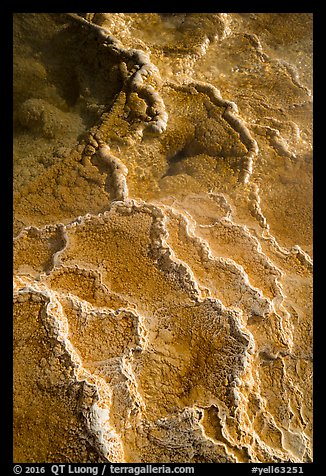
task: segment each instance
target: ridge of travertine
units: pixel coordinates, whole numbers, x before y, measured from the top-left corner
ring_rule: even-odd
[[[45,299],[46,305],[43,314],[44,324],[49,336],[62,343],[70,360],[74,370],[74,374],[77,382],[84,382],[84,396],[83,412],[87,427],[91,433],[96,436],[100,453],[110,460],[118,462],[123,458],[123,454],[120,442],[118,436],[110,426],[109,421],[109,412],[106,404],[103,405],[104,395],[106,399],[110,399],[110,391],[101,379],[97,378],[87,371],[82,365],[81,360],[67,337],[68,331],[68,327],[63,313],[61,304],[54,292],[42,284],[23,279],[19,279],[14,288],[14,300],[21,302],[27,299],[30,293],[33,300],[40,300]]]
[[[202,262],[215,263],[219,263],[229,269],[233,273],[239,273],[243,279],[244,285],[250,293],[258,297],[261,291],[250,284],[249,278],[243,267],[230,258],[220,258],[214,257],[209,245],[207,241],[196,234],[196,225],[194,221],[188,213],[188,217],[180,211],[165,205],[160,206],[131,199],[123,201],[113,201],[110,205],[107,211],[102,214],[94,215],[90,214],[80,217],[66,225],[60,224],[58,226],[48,225],[40,229],[34,226],[23,229],[13,241],[18,242],[31,229],[40,234],[42,230],[59,230],[65,242],[64,246],[53,254],[53,268],[57,267],[60,263],[60,256],[69,243],[69,229],[91,220],[97,217],[105,220],[108,216],[111,210],[123,210],[124,213],[132,214],[132,210],[140,210],[151,215],[154,218],[151,230],[151,246],[154,259],[157,261],[161,269],[166,269],[178,273],[183,277],[184,282],[188,282],[189,289],[193,295],[198,298],[201,294],[200,289],[191,269],[187,263],[177,258],[172,248],[168,243],[168,232],[166,226],[168,213],[171,213],[183,222],[183,225],[188,238],[192,239],[201,256]],[[272,303],[269,299],[263,298],[261,305],[265,308],[262,315],[266,313],[270,312]],[[247,229],[243,226],[234,224],[230,219],[226,219],[227,222],[241,229],[249,237],[254,240]],[[258,253],[262,254],[261,246],[258,250],[259,242],[255,240]],[[275,272],[281,276],[281,271],[273,266]],[[271,265],[270,260],[265,256],[266,262]],[[299,252],[301,248],[297,247],[294,249]],[[282,289],[277,285],[280,294]]]
[[[146,84],[146,80],[149,76],[154,77],[159,84],[161,80],[158,70],[150,60],[149,56],[142,50],[124,48],[120,41],[111,36],[106,29],[75,14],[69,13],[68,17],[80,23],[96,33],[105,48],[113,55],[118,57],[126,67],[121,69],[124,73],[125,86],[129,93],[136,92],[140,98],[146,102],[147,106],[147,113],[151,119],[146,126],[146,132],[154,134],[160,134],[166,129],[168,118],[163,100],[160,96],[150,84]]]
[[[290,63],[284,60],[279,58],[275,59],[273,58],[265,52],[263,47],[259,38],[256,34],[249,34],[247,33],[243,36],[249,40],[251,45],[255,50],[260,61],[263,62],[267,62],[271,64],[276,64],[279,68],[284,68],[290,77],[293,83],[305,92],[310,99],[312,96],[312,91],[306,86],[301,83],[298,72],[295,69]]]
[[[165,272],[175,275],[179,275],[178,279],[181,282],[196,301],[206,303],[210,308],[215,309],[219,313],[226,314],[229,324],[229,328],[231,333],[237,341],[242,341],[245,346],[248,347],[248,351],[252,352],[253,343],[248,333],[241,329],[240,320],[235,311],[231,311],[224,307],[222,303],[215,299],[208,298],[201,299],[198,293],[198,288],[192,280],[183,264],[173,260],[173,254],[168,252],[170,248],[164,243],[163,237],[166,233],[161,219],[164,217],[163,211],[155,207],[147,204],[139,204],[132,202],[130,209],[134,207],[140,210],[145,209],[147,213],[153,214],[154,218],[159,219],[153,224],[151,241],[153,245],[154,254],[153,258],[157,261]],[[67,337],[68,330],[66,321],[63,317],[62,307],[60,301],[64,297],[63,293],[55,293],[48,288],[42,283],[31,283],[31,280],[26,276],[18,278],[21,286],[24,281],[30,284],[20,289],[19,294],[23,294],[29,290],[36,292],[43,293],[49,300],[49,314],[52,318],[57,334],[58,339],[64,340],[67,349],[75,363],[77,368],[77,374],[80,381],[89,377],[89,372],[84,368],[73,346]],[[105,447],[105,436],[103,436],[103,424],[101,415],[101,411],[95,407],[90,410],[92,415],[90,419],[91,424],[90,428],[95,428],[98,436],[101,447]],[[75,297],[69,297],[73,305],[77,306],[77,310],[82,313],[89,311],[90,314],[94,313],[94,308],[87,303],[80,301]],[[85,221],[95,219],[91,216],[81,217],[70,226],[77,227]],[[113,210],[125,208],[125,204],[115,202],[112,206]],[[231,390],[232,397],[236,405],[237,399],[236,385]],[[244,354],[243,364],[245,368],[247,359]],[[136,351],[142,351],[140,346]],[[68,233],[68,238],[67,242],[69,242],[69,230]],[[106,454],[110,451],[106,448]],[[105,211],[105,216],[109,213]],[[66,230],[72,228],[68,226]]]
[[[85,382],[83,414],[90,432],[96,436],[99,450],[110,462],[144,461],[153,453],[159,462],[159,450],[175,452],[182,448],[181,458],[195,458],[194,446],[199,447],[207,459],[215,457],[215,461],[242,462],[254,461],[299,462],[309,458],[309,439],[296,423],[292,423],[292,416],[299,412],[302,428],[308,426],[300,408],[291,399],[291,388],[303,395],[293,376],[291,366],[312,359],[309,355],[295,349],[291,306],[284,283],[285,274],[279,265],[273,262],[273,252],[282,259],[295,257],[309,274],[312,270],[312,258],[297,245],[289,249],[282,247],[271,233],[269,225],[262,211],[259,186],[251,181],[254,161],[258,154],[258,147],[245,122],[239,117],[237,104],[222,98],[219,90],[210,84],[191,80],[180,84],[170,81],[162,82],[158,71],[144,51],[126,48],[103,28],[73,13],[68,16],[96,32],[104,48],[121,60],[120,68],[124,83],[122,95],[136,94],[145,101],[147,118],[137,132],[138,138],[142,137],[144,124],[148,122],[146,131],[157,135],[165,131],[168,119],[163,100],[147,79],[153,80],[157,89],[166,86],[197,94],[205,94],[213,104],[226,109],[222,116],[239,136],[248,153],[242,158],[241,177],[248,193],[249,210],[258,223],[258,230],[239,223],[226,193],[208,192],[217,201],[226,214],[209,225],[197,224],[192,212],[175,203],[146,202],[129,196],[127,167],[122,159],[116,158],[100,130],[91,134],[84,150],[84,159],[95,155],[106,165],[112,182],[109,192],[110,202],[103,213],[82,215],[66,224],[50,224],[40,228],[34,226],[24,227],[14,241],[17,247],[35,233],[46,242],[57,233],[55,247],[48,250],[49,262],[19,269],[14,279],[14,297],[19,301],[31,295],[34,300],[45,299],[46,304],[43,316],[49,335],[63,344],[73,364],[76,381]],[[82,228],[93,224],[103,229],[103,239],[111,240],[119,246],[124,231],[118,220],[122,217],[137,222],[139,215],[146,215],[144,228],[135,228],[147,238],[143,245],[144,257],[159,274],[171,294],[180,290],[175,312],[168,300],[146,304],[140,288],[134,296],[130,290],[120,290],[110,277],[112,264],[95,249],[93,261],[86,256],[69,254]],[[264,289],[253,281],[239,257],[225,256],[213,247],[211,236],[222,229],[243,240],[244,253],[250,252],[254,260],[271,273]],[[153,377],[142,369],[160,361],[155,391],[160,392],[162,382],[176,379],[175,386],[183,388],[182,398],[169,387],[167,393],[173,394],[176,410],[170,411],[171,401],[161,403],[164,411],[151,404],[152,389],[146,387],[146,379]],[[120,325],[127,330],[121,351],[105,356],[108,348],[100,347],[102,336],[88,330],[94,323],[112,322],[112,335],[105,342],[110,351],[114,347],[112,339],[122,333]],[[268,393],[271,378],[277,378],[278,372],[281,376],[282,397],[285,410],[291,417],[286,420],[281,411],[272,414]],[[272,146],[281,156],[295,158],[276,128],[250,124],[251,129],[258,134],[266,132],[270,137]],[[182,347],[183,340],[200,354],[201,346],[207,345],[206,331],[213,345],[206,354],[214,360],[205,368],[189,358],[187,347]],[[77,276],[93,282],[92,299],[86,296],[86,288],[78,295],[72,279]],[[231,299],[227,300],[227,292],[217,293],[224,278],[216,279],[221,271],[227,276]],[[96,231],[85,240],[82,250],[91,250],[97,238]],[[267,58],[259,42],[252,34],[250,38],[261,58]],[[188,246],[188,256],[184,256],[177,233],[182,233]],[[172,320],[173,312],[184,334],[176,335]],[[127,274],[132,273],[133,263],[124,270],[120,263],[112,261]],[[107,230],[113,218],[117,220],[111,236]],[[275,377],[270,376],[266,368],[276,365]],[[70,273],[73,277],[66,290],[64,280]],[[207,393],[203,395],[201,377],[202,370]],[[221,385],[215,366],[225,379]],[[224,361],[224,351],[235,359]],[[183,328],[189,326],[190,340]],[[75,324],[80,334],[75,338]],[[236,345],[234,355],[231,343]],[[196,252],[200,259],[196,265]],[[270,247],[269,254],[263,247]],[[177,231],[173,236],[173,225]],[[223,362],[219,368],[219,357]]]
[[[196,301],[209,302],[221,312],[229,314],[229,324],[236,339],[242,339],[249,344],[248,350],[252,353],[254,348],[254,341],[248,332],[244,334],[238,317],[224,306],[220,301],[210,297],[204,297],[191,269],[188,264],[178,259],[168,243],[169,235],[166,227],[167,217],[169,213],[182,219],[186,233],[195,243],[203,255],[204,261],[212,262],[216,260],[211,251],[207,242],[195,234],[195,222],[172,207],[152,205],[144,202],[140,203],[134,200],[128,200],[124,202],[116,202],[112,203],[109,210],[97,216],[89,214],[84,217],[79,217],[74,221],[66,226],[61,225],[61,230],[65,239],[65,249],[69,242],[69,231],[89,221],[108,218],[111,210],[131,214],[134,210],[144,211],[152,216],[153,222],[151,229],[151,246],[154,260],[165,272],[177,275]],[[115,458],[112,454],[112,449],[109,450],[103,433],[104,429],[103,411],[95,407],[89,410],[89,426],[98,436],[100,447],[105,449],[106,454],[111,454],[110,458]],[[66,346],[78,368],[79,379],[87,378],[89,372],[83,368],[81,362],[67,336],[67,330],[58,317],[60,314],[61,304],[51,315],[55,317],[58,334],[62,340],[64,334]],[[80,312],[84,312],[88,310],[90,314],[98,312],[86,301],[81,301],[75,296],[68,296]],[[251,286],[243,267],[238,265],[233,260],[227,259],[226,263],[240,273],[249,289],[255,292],[258,290]],[[234,382],[238,382],[233,387],[233,400],[240,406],[243,397],[242,392],[236,389],[240,381],[236,376]],[[41,286],[42,292],[47,296],[51,295],[55,303],[58,295],[46,288],[42,288],[43,284],[33,283],[31,289],[40,291],[38,286]],[[55,252],[57,258],[55,267],[47,275],[61,268],[60,255],[64,250]],[[230,437],[226,439],[230,447],[226,451],[233,455],[232,444],[237,449],[237,444]],[[258,251],[259,242],[253,238],[245,227],[239,226],[255,243]],[[271,300],[264,301],[269,305],[262,313],[271,312]],[[285,456],[275,453],[276,462]],[[260,442],[257,434],[257,442],[263,449],[266,444]],[[244,367],[248,366],[248,357],[243,361]],[[110,448],[113,444],[111,440],[113,433],[110,429]],[[135,308],[128,307],[128,312],[135,312]],[[52,312],[56,306],[52,301]],[[101,282],[101,273],[98,273],[98,278]],[[137,348],[138,352],[142,350],[142,346]],[[20,293],[27,292],[25,287]],[[65,295],[61,291],[60,298]],[[31,282],[25,275],[24,279]],[[139,393],[136,398],[141,400]],[[227,435],[227,429],[223,432]],[[19,236],[23,236],[23,232]]]
[[[176,257],[172,247],[168,243],[168,234],[166,226],[168,212],[181,217],[186,234],[193,239],[202,255],[202,261],[215,262],[216,260],[211,251],[208,242],[196,235],[196,226],[190,215],[183,214],[172,207],[153,205],[126,199],[124,202],[116,201],[111,204],[109,210],[97,216],[89,214],[78,218],[65,226],[60,224],[59,229],[64,241],[65,245],[53,254],[53,267],[45,274],[49,275],[53,271],[60,268],[60,257],[65,248],[69,245],[69,230],[94,219],[108,217],[111,210],[123,210],[129,214],[134,210],[143,210],[154,218],[151,230],[151,245],[154,258],[162,269],[169,273],[177,274],[192,294],[194,299],[200,301],[204,299],[197,281],[189,265]],[[103,383],[102,378],[89,373],[83,366],[67,336],[64,337],[60,312],[60,306],[52,294],[49,303],[52,317],[55,321],[58,337],[65,345],[77,368],[76,374],[79,381],[90,381],[98,393],[99,402],[106,401],[105,405],[95,403],[85,409],[85,418],[91,432],[96,435],[100,451],[111,461],[125,461],[123,454],[123,444],[119,435],[110,425],[109,412],[111,391],[107,385]],[[249,460],[256,458],[248,446],[240,446],[228,432],[221,422],[221,431],[225,439],[225,454],[235,461]],[[258,452],[264,452],[277,463],[289,457],[289,454],[276,449],[272,449],[254,432],[255,443]],[[229,268],[240,273],[248,289],[256,293],[257,289],[252,286],[243,268],[229,258],[223,262]],[[269,235],[268,240],[272,242],[282,254],[298,253],[302,258],[305,264],[310,265],[310,259],[298,246],[289,251],[280,247]],[[258,240],[250,234],[246,227],[233,223],[229,218],[224,221],[240,228],[257,246],[257,252],[264,255],[267,263],[270,259],[262,253]],[[246,397],[241,391],[237,390],[237,383],[233,388],[233,400],[240,409]],[[239,326],[240,321],[233,318],[229,321],[235,332],[234,337],[242,339],[244,335]],[[205,429],[201,429],[204,438],[221,447],[221,443],[206,435]],[[133,392],[141,408],[144,404],[140,395],[135,386]],[[279,294],[277,301],[278,306],[282,305],[283,297],[281,287],[276,283]],[[14,241],[18,242],[30,229],[36,229],[36,227],[29,227],[22,231]],[[270,312],[272,303],[267,298],[266,306],[261,315]],[[208,301],[217,303],[220,310],[226,310],[221,302],[209,297]],[[264,418],[269,418],[272,423],[274,418],[266,410]],[[38,285],[34,285],[28,290],[39,291]],[[294,454],[289,460],[294,461],[300,461]],[[43,228],[51,231],[55,228],[51,225]],[[51,292],[48,288],[43,295],[49,296]],[[175,448],[167,442],[162,446]],[[272,358],[278,358],[279,351]],[[22,294],[26,293],[26,289],[17,294]],[[155,442],[160,445],[159,440],[154,438]],[[275,267],[276,272],[283,273]],[[251,348],[254,341],[251,337]],[[121,372],[121,361],[118,367]],[[132,373],[129,368],[129,378]],[[258,376],[255,382],[260,382]],[[244,366],[248,366],[245,359]],[[274,421],[273,426],[278,428]],[[284,430],[278,429],[282,434]],[[245,421],[244,417],[239,420]]]
[[[53,254],[53,264],[47,275],[61,266],[60,257],[69,244],[69,230],[79,226],[84,223],[98,218],[106,220],[112,210],[122,210],[128,214],[132,214],[134,210],[140,210],[152,216],[153,222],[151,229],[151,246],[153,258],[157,261],[159,267],[167,272],[178,276],[181,281],[188,289],[195,300],[200,301],[206,300],[202,288],[198,283],[190,266],[185,261],[178,259],[173,250],[173,246],[169,245],[169,234],[167,230],[167,215],[171,213],[181,218],[187,237],[192,239],[201,254],[201,261],[210,263],[219,262],[234,272],[239,273],[243,280],[246,288],[258,297],[260,291],[251,285],[248,276],[243,267],[238,265],[234,260],[214,257],[208,242],[196,234],[197,226],[189,212],[184,213],[172,207],[156,204],[152,205],[144,202],[128,199],[128,190],[126,178],[127,169],[119,159],[112,158],[108,147],[103,146],[98,150],[104,159],[109,161],[113,171],[113,178],[116,182],[116,195],[106,212],[96,215],[88,214],[79,217],[66,225],[48,225],[40,229],[36,227],[27,227],[15,238],[15,242],[19,242],[29,231],[34,230],[39,234],[44,230],[49,231],[58,230],[62,238],[64,245]],[[106,440],[104,434],[105,420],[103,416],[109,411],[95,406],[88,410],[88,427],[97,435],[100,449],[112,459],[123,461],[123,456],[117,457],[112,449],[116,444],[122,448],[123,446],[117,435],[112,444],[112,435],[116,435],[113,430],[109,432],[110,444]],[[280,246],[274,237],[270,235],[265,218],[259,219],[261,215],[259,204],[259,189],[254,187],[252,197],[257,204],[257,213],[258,219],[265,231],[264,239],[271,243],[283,255],[297,254],[310,271],[312,263],[311,258],[296,245],[290,251]],[[272,265],[268,257],[262,251],[260,243],[249,231],[245,226],[236,224],[231,220],[232,210],[224,198],[219,198],[223,203],[228,217],[223,220],[233,227],[237,227],[255,243],[257,253],[264,256],[266,261],[280,277],[282,273],[277,267]],[[275,278],[275,284],[278,294],[273,301],[264,298],[264,305],[261,297],[257,300],[263,304],[261,314],[269,313],[273,307],[276,315],[275,303],[281,310],[284,297],[280,285]],[[234,455],[237,461],[236,452],[239,448],[229,436],[226,452]],[[239,404],[244,397],[235,386],[233,390],[233,400]],[[255,437],[258,446],[271,454],[271,450],[260,439],[257,433]],[[276,451],[274,455],[275,461],[282,461],[285,455]],[[239,321],[235,328],[237,338],[243,338],[243,333],[239,331]],[[226,309],[221,302],[215,299],[209,298],[212,302],[217,302],[220,309]],[[68,342],[67,347],[71,355],[74,351],[73,347]],[[79,371],[78,375],[87,375],[89,373],[83,369],[84,374]],[[101,381],[97,382],[98,377],[96,377],[96,385],[103,386]],[[284,313],[289,317],[289,313],[283,308]],[[76,365],[82,366],[77,358]],[[137,393],[137,399],[141,400],[141,396]],[[237,322],[231,319],[232,326]],[[290,352],[291,339],[288,343]],[[278,351],[273,358],[278,358]],[[105,387],[105,392],[111,393]],[[227,430],[223,430],[226,435]],[[253,343],[251,338],[251,347]]]
[[[255,139],[251,135],[244,121],[238,116],[239,112],[238,107],[235,102],[223,99],[219,90],[214,86],[208,83],[197,81],[188,81],[181,84],[168,80],[164,85],[178,90],[192,92],[202,93],[206,94],[214,105],[226,108],[222,116],[228,123],[239,135],[241,141],[247,149],[247,154],[242,157],[242,162],[240,168],[240,174],[239,178],[244,184],[248,182],[253,171],[253,163],[259,151],[258,145]]]
[[[166,207],[165,210],[168,215],[170,213],[181,220],[181,226],[183,226],[187,236],[194,244],[200,255],[201,263],[206,263],[206,267],[210,265],[224,268],[228,270],[231,274],[238,275],[240,279],[239,284],[241,291],[242,299],[245,305],[246,302],[243,298],[246,293],[248,293],[248,298],[250,301],[252,310],[258,315],[263,316],[271,311],[272,302],[262,294],[261,290],[251,285],[249,278],[243,267],[230,258],[218,257],[214,256],[207,241],[196,234],[194,222],[189,220],[187,216],[171,207],[170,208]],[[169,245],[173,248],[173,244]]]

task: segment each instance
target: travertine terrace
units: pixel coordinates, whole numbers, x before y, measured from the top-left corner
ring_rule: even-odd
[[[225,462],[312,462],[312,15],[303,13],[209,13],[166,14],[150,13],[18,13],[14,15],[14,458],[16,462],[173,462],[186,463]]]

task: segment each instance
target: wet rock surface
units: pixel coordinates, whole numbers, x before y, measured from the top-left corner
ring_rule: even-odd
[[[312,14],[200,14],[139,14],[135,13],[33,14],[15,13],[14,22],[14,458],[18,462],[311,462],[312,452]]]

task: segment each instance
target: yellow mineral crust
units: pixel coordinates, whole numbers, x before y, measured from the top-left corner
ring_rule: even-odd
[[[81,401],[83,394],[84,383],[77,381],[74,375],[74,365],[61,342],[53,336],[49,338],[49,329],[46,317],[46,299],[38,294],[27,292],[16,296],[14,307],[14,379],[15,383],[14,394],[14,461],[64,462],[68,461],[95,462],[104,461],[94,442],[94,436],[89,434],[82,413]],[[49,432],[49,428],[55,428],[55,431]],[[62,439],[66,441],[62,446]]]
[[[194,463],[217,462],[296,463],[312,461],[312,108],[311,57],[312,26],[310,14],[96,13],[14,14],[14,443],[14,462],[154,462]]]
[[[65,246],[66,242],[62,226],[54,227],[48,226],[43,229],[39,229],[34,227],[25,228],[14,240],[14,272],[18,272],[20,274],[29,274],[35,277],[41,273],[48,272],[53,268],[56,259],[57,253],[61,251]]]

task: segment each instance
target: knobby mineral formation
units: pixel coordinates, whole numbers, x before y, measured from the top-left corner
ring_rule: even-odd
[[[15,14],[14,18],[14,456],[15,462],[312,462],[312,14],[91,13]]]

